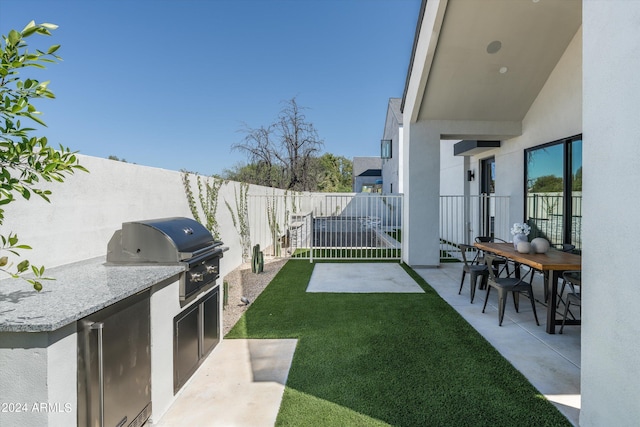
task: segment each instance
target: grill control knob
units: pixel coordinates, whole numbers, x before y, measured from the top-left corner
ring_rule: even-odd
[[[218,268],[217,266],[207,265],[206,268],[207,273],[218,273]]]
[[[199,282],[203,281],[203,274],[201,273],[191,273],[190,276],[190,280],[194,282]]]

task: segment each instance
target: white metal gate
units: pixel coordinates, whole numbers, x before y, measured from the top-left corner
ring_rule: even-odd
[[[456,252],[459,252],[459,243],[471,244],[476,236],[491,236],[505,240],[510,240],[509,207],[509,196],[484,195],[456,196],[440,196],[440,244],[441,256],[446,258],[450,255],[457,257]]]
[[[361,193],[293,193],[280,195],[248,196],[252,241],[269,242],[264,249],[266,256],[287,257],[313,260],[318,259],[356,259],[401,260],[402,219],[403,195],[388,195]]]

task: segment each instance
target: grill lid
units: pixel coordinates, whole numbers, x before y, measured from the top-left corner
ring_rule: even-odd
[[[127,262],[131,263],[158,262],[176,262],[183,261],[211,250],[223,243],[215,241],[212,235],[203,225],[192,219],[181,217],[172,217],[157,219],[128,222],[122,224],[122,229],[115,232],[108,245],[107,262]]]

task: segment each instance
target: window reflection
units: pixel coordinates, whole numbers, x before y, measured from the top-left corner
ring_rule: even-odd
[[[572,243],[579,249],[581,245],[580,232],[581,228],[582,142],[580,136],[559,141],[525,151],[526,159],[526,220],[532,228],[530,238],[544,237],[553,244]]]

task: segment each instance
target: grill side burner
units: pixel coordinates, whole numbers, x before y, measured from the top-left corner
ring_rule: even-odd
[[[122,223],[122,229],[115,232],[108,244],[107,263],[114,264],[146,264],[150,263],[167,264],[181,264],[185,266],[185,272],[180,275],[180,300],[184,301],[211,287],[219,276],[219,263],[225,249],[220,241],[215,241],[212,235],[203,225],[192,219],[180,217],[166,218]]]

